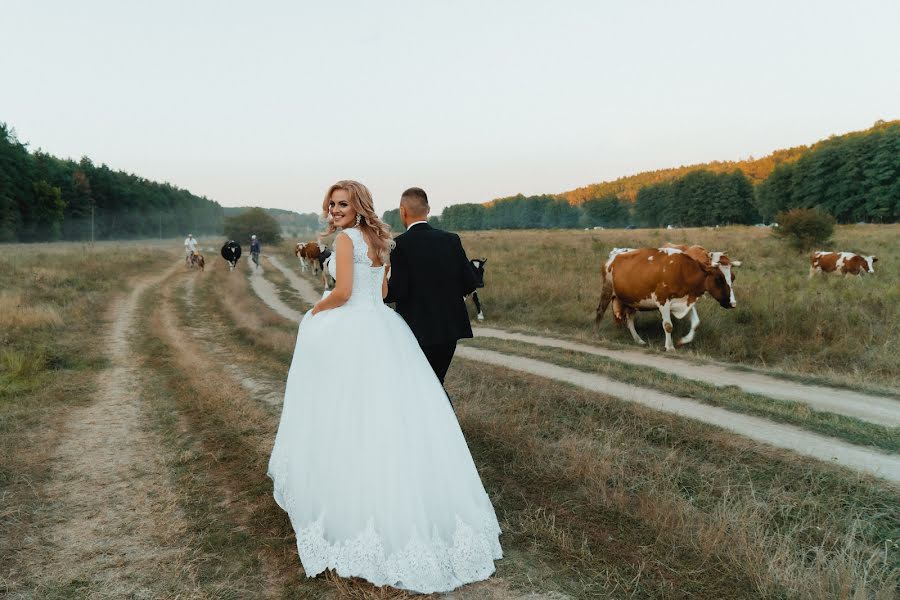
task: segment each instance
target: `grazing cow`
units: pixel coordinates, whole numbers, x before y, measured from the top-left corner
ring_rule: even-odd
[[[811,255],[809,277],[811,278],[817,273],[834,273],[844,275],[854,275],[861,276],[865,273],[874,274],[874,263],[878,260],[876,256],[864,256],[848,252],[817,251]]]
[[[691,341],[700,322],[695,306],[696,301],[707,292],[725,308],[737,306],[733,288],[734,274],[730,266],[717,263],[708,265],[675,248],[642,248],[638,249],[616,248],[611,252],[604,266],[604,278],[602,294],[596,313],[596,322],[600,321],[611,302],[613,306],[613,315],[617,323],[626,324],[634,340],[641,345],[645,344],[635,330],[633,320],[636,311],[659,310],[662,316],[666,350],[674,350],[675,346],[672,341],[672,316],[680,319],[690,314],[691,328],[688,334],[677,343],[681,346]]]
[[[224,244],[221,250],[221,256],[228,262],[230,271],[233,271],[236,267],[238,261],[241,256],[242,250],[240,244],[234,240],[230,240]]]
[[[295,249],[295,254],[301,262],[301,271],[306,272],[308,266],[314,275],[318,274],[321,265],[319,259],[321,252],[321,248],[319,242],[307,242],[305,243],[297,243]]]
[[[470,260],[475,276],[477,288],[484,288],[484,266],[487,260],[485,257],[480,259],[474,259]],[[471,295],[477,311],[477,320],[482,321],[484,320],[484,316],[482,306],[476,289]]]
[[[202,254],[196,251],[192,251],[189,258],[191,267],[192,269],[195,265],[198,266],[201,272],[205,270],[205,260]]]

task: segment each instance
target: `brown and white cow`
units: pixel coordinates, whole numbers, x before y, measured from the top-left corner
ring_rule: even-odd
[[[642,248],[638,249],[618,248],[612,251],[604,266],[604,278],[602,294],[596,313],[596,322],[600,321],[611,302],[613,306],[613,314],[617,323],[626,324],[634,340],[643,346],[645,342],[635,331],[633,319],[636,311],[659,310],[662,316],[666,350],[674,350],[675,346],[672,341],[672,317],[681,319],[690,314],[691,328],[688,334],[677,343],[681,345],[691,342],[700,322],[695,305],[696,301],[707,292],[725,308],[733,308],[737,305],[733,289],[734,274],[731,261],[727,266],[718,262],[710,264],[696,260],[678,248]]]
[[[844,275],[854,275],[861,276],[865,273],[874,274],[874,263],[878,260],[876,256],[864,256],[849,252],[817,251],[811,255],[809,277],[811,278],[818,273],[834,273]]]
[[[306,272],[308,266],[314,275],[318,274],[320,267],[319,259],[321,252],[320,244],[316,242],[307,242],[305,243],[297,243],[295,247],[295,254],[300,261],[302,271]]]

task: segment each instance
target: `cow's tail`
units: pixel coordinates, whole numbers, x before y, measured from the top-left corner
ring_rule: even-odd
[[[599,324],[601,321],[613,297],[613,286],[608,277],[604,277],[602,287],[600,301],[596,310],[595,323]]]

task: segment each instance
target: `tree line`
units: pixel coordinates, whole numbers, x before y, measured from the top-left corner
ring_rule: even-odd
[[[813,151],[805,154],[796,161],[778,166],[756,189],[756,203],[761,214],[768,219],[780,212],[796,208],[817,208],[843,223],[860,221],[877,222],[897,222],[900,218],[900,121],[876,123],[872,129],[824,140]]]
[[[167,183],[154,182],[134,174],[113,170],[104,164],[98,166],[85,156],[79,162],[69,159],[61,159],[40,151],[30,152],[6,124],[0,122],[0,241],[23,241],[113,239],[180,236],[190,232],[199,235],[222,232],[223,210],[218,203]]]
[[[704,168],[690,167],[650,172],[576,190],[559,195],[515,196],[480,204],[458,204],[447,207],[440,216],[429,220],[446,229],[457,230],[643,226],[648,227],[674,226],[687,227],[771,222],[778,213],[797,208],[815,208],[834,217],[837,222],[900,222],[900,121],[879,122],[870,129],[830,138],[812,145],[777,151],[766,157],[741,163],[707,163]],[[384,214],[393,228],[400,228],[399,215],[396,210]]]

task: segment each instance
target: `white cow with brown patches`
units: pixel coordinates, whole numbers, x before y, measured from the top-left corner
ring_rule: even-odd
[[[601,320],[611,302],[616,322],[626,324],[634,340],[641,345],[645,344],[634,328],[633,317],[637,311],[660,310],[666,338],[665,350],[674,350],[672,317],[681,319],[690,314],[691,330],[677,345],[682,345],[692,341],[700,321],[694,303],[707,292],[725,308],[733,308],[737,304],[733,289],[735,261],[722,262],[723,252],[710,259],[710,264],[696,260],[677,247],[635,249],[619,248],[613,250],[604,266],[604,280],[601,299],[596,312],[596,322]]]
[[[811,255],[809,277],[811,278],[818,273],[834,273],[842,275],[854,275],[861,276],[865,273],[874,274],[874,263],[879,260],[875,255],[865,256],[849,252],[816,251]]]

